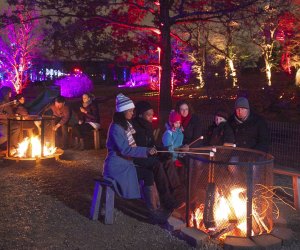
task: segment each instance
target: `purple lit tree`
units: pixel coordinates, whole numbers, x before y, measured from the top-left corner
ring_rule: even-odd
[[[28,82],[28,69],[30,69],[32,65],[32,60],[38,51],[37,46],[40,41],[41,36],[39,35],[38,26],[38,21],[34,19],[35,14],[31,11],[26,11],[24,5],[17,5],[14,10],[7,10],[14,13],[15,13],[19,21],[8,25],[0,31],[0,71],[6,77],[2,84],[12,87],[16,93],[21,93]]]

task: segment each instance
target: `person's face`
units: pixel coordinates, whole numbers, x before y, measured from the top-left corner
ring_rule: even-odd
[[[126,120],[131,120],[133,116],[134,111],[133,113],[134,109],[130,109],[125,111],[124,112],[124,113]]]
[[[61,109],[64,105],[64,103],[60,103],[55,101],[55,107],[59,109]]]
[[[173,126],[175,129],[180,128],[181,124],[181,122],[180,121],[176,121],[173,125]]]
[[[25,102],[25,98],[23,97],[21,97],[18,102],[22,104],[26,103]]]
[[[183,104],[179,107],[179,111],[182,117],[187,117],[189,113],[189,108],[187,104]]]
[[[148,110],[142,114],[142,118],[147,121],[151,123],[152,123],[154,114],[154,110],[153,109],[149,109],[151,110]]]
[[[91,98],[87,95],[85,93],[82,97],[83,102],[85,103],[89,101],[90,99]]]
[[[248,115],[249,113],[249,109],[245,108],[236,108],[236,115],[240,120],[244,120]]]
[[[215,124],[218,126],[224,119],[223,118],[219,116],[215,116]]]

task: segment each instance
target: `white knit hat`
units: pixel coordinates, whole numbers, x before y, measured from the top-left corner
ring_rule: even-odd
[[[133,101],[129,98],[125,96],[121,93],[117,95],[116,100],[116,112],[121,112],[131,109],[135,108]]]

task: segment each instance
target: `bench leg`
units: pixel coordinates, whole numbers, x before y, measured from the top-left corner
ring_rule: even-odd
[[[94,144],[95,150],[99,150],[100,148],[100,141],[99,134],[99,130],[94,130]]]
[[[104,224],[113,224],[114,214],[114,206],[115,194],[114,190],[110,187],[107,187],[106,194],[105,214]]]
[[[294,198],[294,206],[298,211],[300,208],[300,177],[294,176],[293,177],[293,182]]]
[[[97,181],[95,187],[94,192],[92,204],[90,211],[90,218],[93,220],[97,220],[99,216],[100,206],[102,191],[102,187],[100,183],[98,182]]]

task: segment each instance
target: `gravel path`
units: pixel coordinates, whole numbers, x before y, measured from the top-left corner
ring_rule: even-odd
[[[142,201],[133,201],[125,203],[121,200],[117,200],[117,208],[115,212],[115,221],[113,225],[105,225],[100,221],[92,221],[88,219],[94,185],[93,180],[101,171],[106,150],[96,151],[91,150],[82,152],[67,150],[62,160],[45,162],[38,164],[26,162],[14,163],[0,162],[0,249],[144,249],[194,249],[185,242],[179,239],[166,230],[156,225],[150,224],[147,220],[146,210]],[[296,233],[297,238],[300,239],[300,214],[286,209],[283,214],[289,219],[289,225]],[[218,249],[213,245],[205,249]],[[299,249],[298,243],[296,247],[284,249]]]
[[[63,160],[41,164],[15,163],[9,165],[4,162],[0,162],[0,195],[1,199],[0,212],[0,249],[143,249],[192,249],[187,243],[173,236],[166,230],[158,226],[149,223],[144,221],[139,220],[116,209],[114,225],[105,225],[100,221],[92,221],[88,219],[94,184],[92,179],[99,174],[102,167],[105,151],[85,151],[81,152],[67,151]]]

